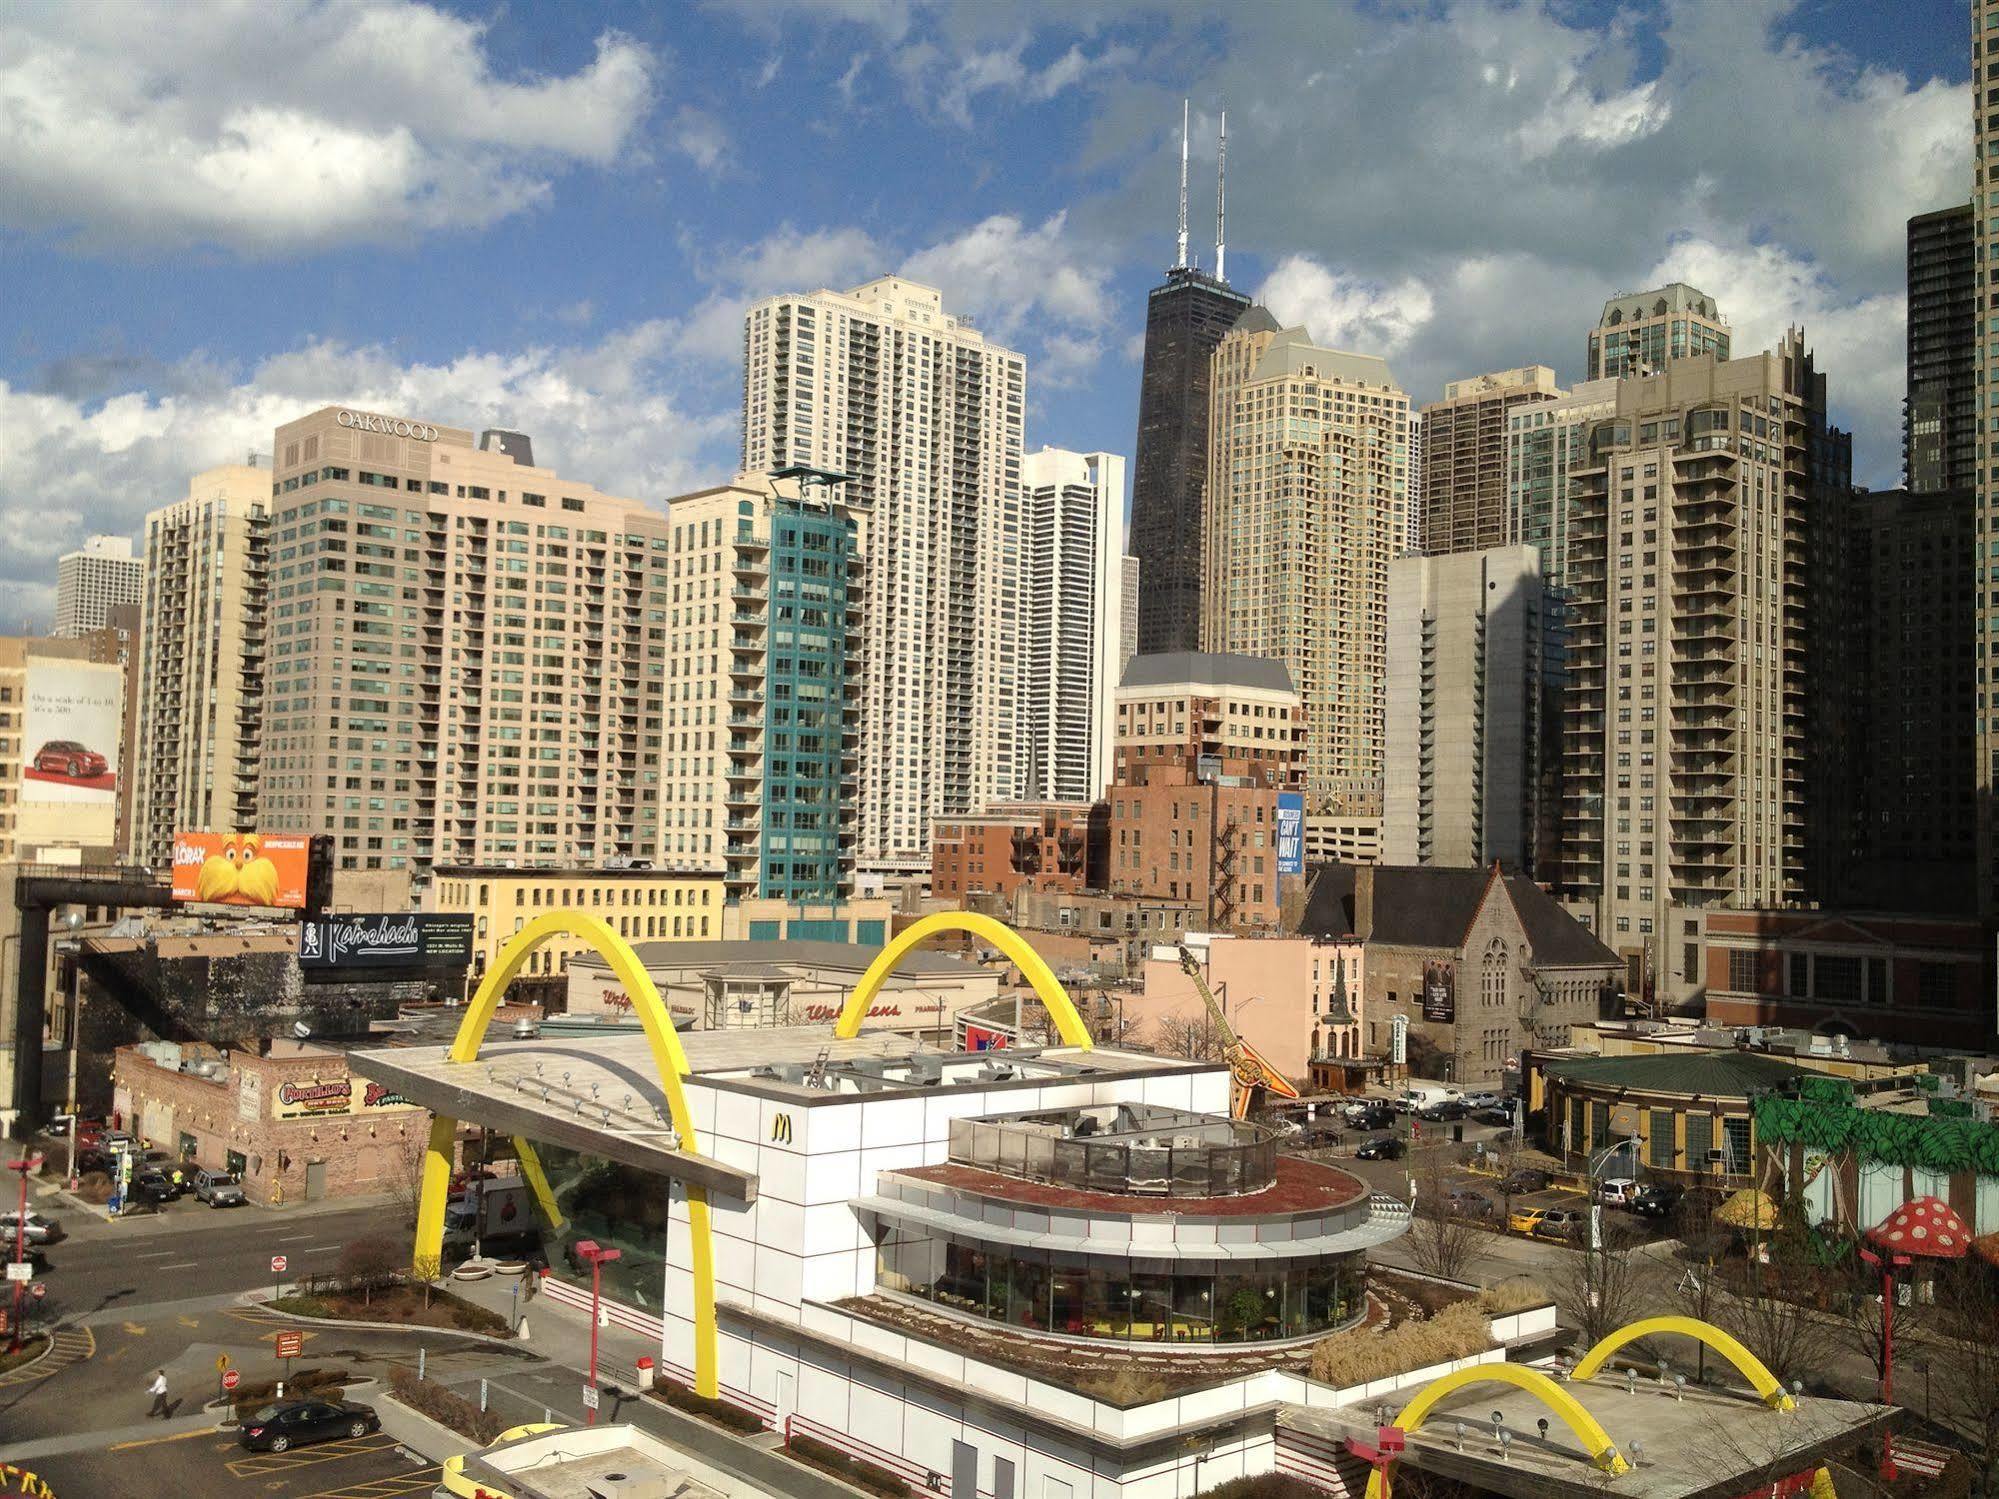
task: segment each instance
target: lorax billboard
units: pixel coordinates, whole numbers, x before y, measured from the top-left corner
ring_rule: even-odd
[[[172,882],[172,898],[183,901],[292,909],[306,908],[310,841],[307,835],[244,833],[180,832],[175,835]]]

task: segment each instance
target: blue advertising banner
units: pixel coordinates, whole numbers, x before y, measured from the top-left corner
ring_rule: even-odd
[[[1276,813],[1277,872],[1280,876],[1288,874],[1302,875],[1304,868],[1303,845],[1303,801],[1301,793],[1280,793]]]

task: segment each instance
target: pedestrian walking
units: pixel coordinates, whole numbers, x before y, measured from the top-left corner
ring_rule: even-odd
[[[165,1419],[169,1418],[167,1395],[168,1386],[163,1368],[157,1369],[148,1389],[152,1397],[152,1405],[148,1413],[148,1419],[155,1416]]]

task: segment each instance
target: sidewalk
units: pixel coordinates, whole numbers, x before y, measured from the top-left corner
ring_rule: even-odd
[[[516,1310],[529,1326],[529,1340],[515,1345],[539,1358],[576,1370],[579,1378],[589,1367],[590,1331],[588,1314],[538,1295],[528,1300],[524,1291]],[[660,1349],[649,1340],[615,1324],[598,1328],[599,1383],[614,1382],[627,1389],[637,1381],[636,1361],[640,1356],[658,1360]],[[515,1305],[511,1292],[518,1277],[496,1275],[468,1283],[448,1279],[441,1284],[455,1295],[505,1317]]]

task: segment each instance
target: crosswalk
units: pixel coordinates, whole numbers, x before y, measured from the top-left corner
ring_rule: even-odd
[[[95,1336],[88,1327],[59,1329],[50,1336],[52,1345],[48,1354],[35,1362],[0,1375],[0,1388],[9,1388],[49,1378],[69,1367],[92,1357],[96,1351]]]

